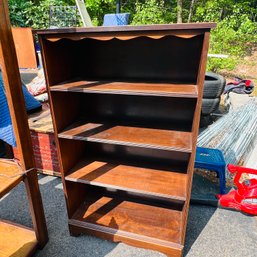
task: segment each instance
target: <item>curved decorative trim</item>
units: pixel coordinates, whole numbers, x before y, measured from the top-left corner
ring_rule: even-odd
[[[172,36],[182,38],[189,39],[197,36],[200,34],[173,34],[167,35],[168,34],[164,35],[125,35],[109,36],[91,35],[87,35],[72,37],[66,36],[55,38],[57,37],[50,37],[44,38],[47,40],[52,42],[56,42],[63,39],[69,39],[75,41],[77,41],[82,40],[88,38],[103,41],[108,41],[114,39],[123,40],[121,41],[129,40],[141,37],[145,37],[153,39],[160,39],[168,36]]]

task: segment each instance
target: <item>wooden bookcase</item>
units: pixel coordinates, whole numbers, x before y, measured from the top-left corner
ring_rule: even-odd
[[[136,246],[157,250],[172,256],[180,256],[183,250],[190,197],[196,145],[207,54],[208,49],[210,29],[216,26],[212,23],[191,24],[81,28],[49,30],[38,31],[51,106],[69,220],[69,228],[72,235],[87,233],[114,241],[120,241]]]

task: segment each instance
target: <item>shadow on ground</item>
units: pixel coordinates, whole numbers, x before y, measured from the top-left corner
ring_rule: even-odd
[[[43,249],[36,252],[35,256],[40,257],[102,257],[106,256],[111,257],[117,256],[128,257],[136,256],[141,257],[157,257],[166,256],[160,253],[128,246],[124,244],[120,244],[114,243],[90,236],[84,236],[74,237],[70,236],[68,229],[65,201],[62,188],[61,179],[51,176],[39,175],[39,181],[45,212],[49,236],[49,242]],[[19,223],[32,228],[32,222],[30,216],[28,204],[24,186],[22,182],[21,184],[5,197],[0,200],[0,218]]]
[[[189,257],[226,257],[256,257],[257,228],[256,219],[234,212],[219,209],[209,206],[191,205],[190,208],[185,247],[184,252],[184,256]],[[42,195],[49,234],[49,241],[45,248],[36,252],[35,257],[42,257],[118,257],[157,257],[166,256],[160,253],[133,247],[120,243],[118,244],[105,241],[95,237],[88,236],[70,237],[68,229],[65,202],[60,178],[49,176],[39,175],[40,188]],[[10,220],[30,227],[32,226],[24,185],[22,183],[9,194],[0,200],[0,218]]]
[[[192,246],[199,236],[213,215],[215,213],[216,209],[215,207],[207,206],[195,205],[191,205],[190,207],[188,221],[186,236],[186,241],[184,249],[184,255],[185,257],[190,250]]]

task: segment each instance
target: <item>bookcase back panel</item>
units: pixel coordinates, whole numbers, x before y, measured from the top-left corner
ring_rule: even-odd
[[[47,77],[49,86],[57,84],[61,82],[73,79],[79,75],[78,67],[77,58],[78,52],[75,46],[74,49],[74,42],[67,40],[61,40],[56,43],[51,42],[47,40],[42,40],[42,46],[46,65],[48,66],[47,73]]]
[[[196,103],[196,99],[189,98],[182,101],[178,98],[168,98],[156,97],[146,96],[148,97],[138,96],[111,95],[91,94],[83,95],[83,110],[80,115],[90,122],[98,122],[103,123],[107,122],[122,125],[138,126],[147,127],[169,129],[173,129],[191,131],[193,117]]]
[[[62,171],[65,175],[71,169],[75,166],[76,163],[80,161],[83,156],[84,158],[85,146],[85,142],[76,140],[77,141],[73,140],[59,139],[58,142],[59,142],[60,154],[62,162],[61,168],[62,166]]]
[[[143,167],[148,167],[158,169],[168,170],[173,171],[179,171],[185,173],[187,172],[187,167],[190,155],[189,153],[155,149],[150,149],[142,147],[137,147],[121,145],[106,144],[98,143],[94,143],[86,142],[84,150],[85,158],[99,159],[103,160],[115,162]]]
[[[136,147],[130,146],[99,143],[88,142],[76,140],[64,139],[59,139],[59,141],[63,163],[63,171],[66,175],[74,166],[78,161],[92,160],[105,161],[111,161],[112,163],[116,163],[141,167],[145,168],[149,168],[187,173],[188,164],[190,156],[190,153],[172,151],[168,150],[150,149],[142,147]],[[71,152],[76,154],[71,155]]]
[[[56,111],[53,113],[57,130],[58,133],[73,123],[78,120],[80,114],[83,107],[82,102],[82,95],[73,93],[71,94],[55,92],[54,91],[51,95],[53,107]]]
[[[191,131],[194,112],[196,104],[196,99],[192,98],[188,98],[181,100],[182,98],[142,96],[135,96],[104,94],[90,94],[80,93],[52,92],[52,96],[54,108],[59,111],[55,111],[55,118],[58,132],[60,132],[67,127],[76,121],[87,123],[87,122],[102,123],[121,125],[126,125],[140,127],[144,127],[160,129],[171,129],[185,131]]]

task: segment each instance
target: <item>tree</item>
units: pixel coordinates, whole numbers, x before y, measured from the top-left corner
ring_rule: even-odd
[[[190,8],[188,18],[188,23],[190,23],[192,18],[194,6],[197,0],[191,0]]]
[[[177,23],[182,23],[182,17],[183,3],[182,5],[183,1],[181,0],[177,0]]]

